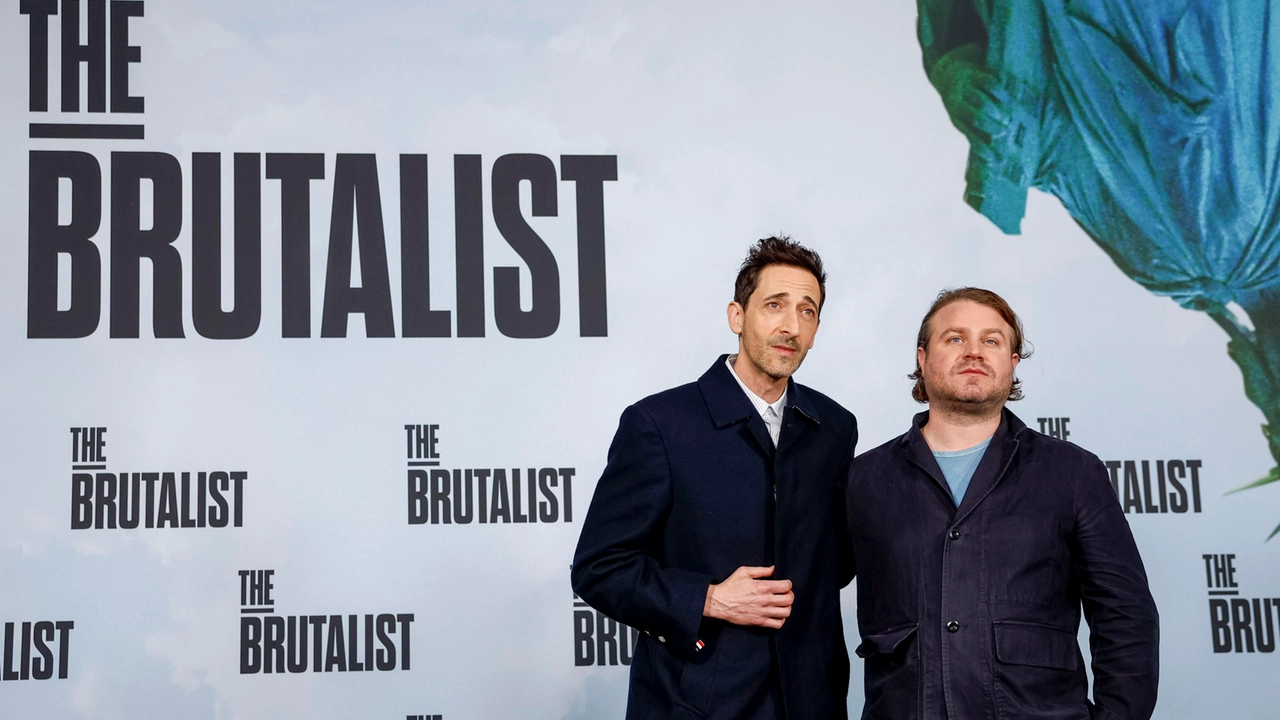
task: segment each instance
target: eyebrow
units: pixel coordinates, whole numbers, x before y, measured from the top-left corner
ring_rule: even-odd
[[[997,328],[988,328],[978,331],[977,335],[998,334],[1003,337],[1007,335],[1003,329]],[[941,334],[955,333],[960,334],[964,334],[967,330],[967,328],[950,327],[943,330]]]
[[[784,291],[764,297],[762,301],[766,301],[779,298],[790,299],[791,293]],[[807,295],[803,295],[800,299],[816,306],[818,304],[814,299]]]

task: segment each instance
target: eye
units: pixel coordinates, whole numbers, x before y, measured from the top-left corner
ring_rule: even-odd
[[[765,306],[774,309],[778,309],[781,304],[776,301],[769,301]]]
[[[817,314],[812,308],[805,308],[800,311],[804,314],[811,317]]]
[[[946,342],[951,343],[956,343],[961,342],[962,339],[958,336],[951,336],[953,337],[947,338]]]

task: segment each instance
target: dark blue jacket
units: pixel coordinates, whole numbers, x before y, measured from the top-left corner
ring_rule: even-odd
[[[574,592],[598,610],[643,632],[631,666],[627,718],[714,718],[728,720],[759,717],[769,706],[771,668],[775,670],[788,720],[846,718],[846,701],[849,667],[839,607],[839,590],[851,578],[851,569],[840,558],[843,514],[840,491],[857,440],[854,416],[824,395],[789,380],[778,450],[774,449],[765,424],[726,366],[724,355],[698,381],[643,399],[625,410],[583,525],[572,571]],[[776,566],[774,579],[791,579],[795,598],[791,615],[780,630],[741,627],[701,617],[709,584],[721,582],[740,566]]]
[[[958,508],[921,432],[929,413],[920,413],[908,433],[858,457],[851,468],[847,493],[847,511],[858,580],[859,656],[865,659],[865,719],[1030,720],[1148,720],[1155,706],[1158,674],[1158,617],[1139,554],[1103,463],[1080,447],[1033,432],[1007,410]],[[1094,682],[1092,706],[1077,637],[1082,607],[1089,625]]]

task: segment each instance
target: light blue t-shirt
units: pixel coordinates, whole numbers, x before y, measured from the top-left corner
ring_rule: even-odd
[[[968,486],[991,440],[990,436],[981,443],[966,449],[955,451],[933,451],[934,456],[944,475],[950,487],[953,498],[957,506],[961,503]]]

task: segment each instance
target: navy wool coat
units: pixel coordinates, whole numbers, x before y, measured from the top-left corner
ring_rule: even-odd
[[[1007,409],[958,508],[921,432],[929,413],[920,413],[907,433],[859,457],[852,465],[847,492],[847,512],[858,581],[859,656],[865,659],[865,720],[1148,720],[1155,706],[1158,674],[1158,616],[1139,553],[1102,461],[1084,449],[1030,430]],[[1077,637],[1082,610],[1089,624],[1094,682],[1092,703]]]
[[[573,591],[598,610],[643,632],[631,666],[627,718],[712,718],[730,720],[761,717],[773,682],[777,683],[788,720],[845,718],[849,667],[839,607],[839,589],[852,578],[844,551],[840,496],[856,439],[855,417],[826,396],[789,380],[779,445],[776,451],[764,422],[721,358],[698,381],[645,398],[624,411],[582,529],[572,569]],[[779,630],[738,626],[701,617],[709,585],[723,581],[740,566],[776,566],[774,579],[791,579],[795,598],[791,615]]]

